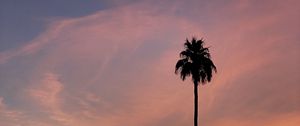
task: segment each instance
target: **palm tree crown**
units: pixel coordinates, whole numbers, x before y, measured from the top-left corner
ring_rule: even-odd
[[[210,56],[209,49],[205,47],[203,47],[204,42],[203,39],[197,40],[194,36],[191,41],[191,43],[187,38],[185,43],[184,44],[185,50],[180,53],[180,59],[176,64],[175,68],[175,72],[177,75],[178,71],[180,72],[180,76],[182,80],[186,80],[184,79],[192,74],[192,79],[196,85],[200,82],[203,84],[206,84],[206,82],[210,82],[212,77],[212,71],[216,72],[216,68],[213,62],[211,61]]]

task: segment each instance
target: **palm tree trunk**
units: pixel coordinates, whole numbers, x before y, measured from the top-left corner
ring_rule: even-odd
[[[194,126],[198,126],[198,86],[197,82],[194,82]]]

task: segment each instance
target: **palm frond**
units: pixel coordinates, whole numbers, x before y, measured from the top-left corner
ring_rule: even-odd
[[[208,82],[210,82],[212,77],[212,72],[214,69],[215,73],[217,71],[215,66],[213,62],[212,63],[211,59],[207,58],[203,58],[203,69],[206,74],[206,77],[208,78],[206,78]]]
[[[180,57],[183,58],[191,58],[192,56],[192,52],[191,51],[187,49],[188,50],[185,50],[180,53]]]
[[[186,77],[189,76],[190,76],[192,68],[192,64],[190,62],[186,62],[181,68],[181,73],[180,73],[182,81],[183,79],[184,81]]]
[[[204,84],[206,83],[207,79],[206,80],[207,76],[206,73],[204,71],[200,71],[200,73],[201,83]]]
[[[197,40],[197,44],[198,43],[200,47],[203,47],[204,41],[202,37],[201,39]]]
[[[184,42],[184,47],[189,50],[192,50],[192,45],[188,39],[187,38],[185,44]]]
[[[189,60],[185,58],[183,59],[181,59],[177,61],[175,68],[175,74],[177,74],[179,69],[182,67],[183,67],[183,65]]]

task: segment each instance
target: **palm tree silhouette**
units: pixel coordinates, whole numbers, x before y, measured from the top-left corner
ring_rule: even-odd
[[[175,68],[175,74],[179,74],[177,73],[180,72],[180,77],[184,82],[185,78],[191,75],[192,76],[192,80],[194,83],[194,126],[198,126],[198,84],[200,83],[204,85],[205,84],[211,81],[213,71],[216,72],[216,67],[210,58],[209,48],[203,47],[204,42],[203,39],[197,40],[194,36],[191,41],[191,43],[187,38],[185,43],[184,44],[185,50],[180,53],[180,60],[177,61]]]

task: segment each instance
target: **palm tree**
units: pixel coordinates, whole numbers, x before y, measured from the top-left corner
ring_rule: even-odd
[[[180,53],[180,60],[177,61],[175,68],[175,74],[179,74],[177,73],[180,72],[180,76],[183,81],[189,76],[191,75],[192,76],[192,80],[194,83],[194,126],[198,126],[198,87],[199,83],[203,84],[203,85],[211,81],[213,71],[214,72],[216,72],[216,67],[210,58],[209,48],[203,47],[204,42],[203,39],[197,40],[194,36],[191,41],[191,43],[187,38],[185,43],[184,44],[185,50]]]

